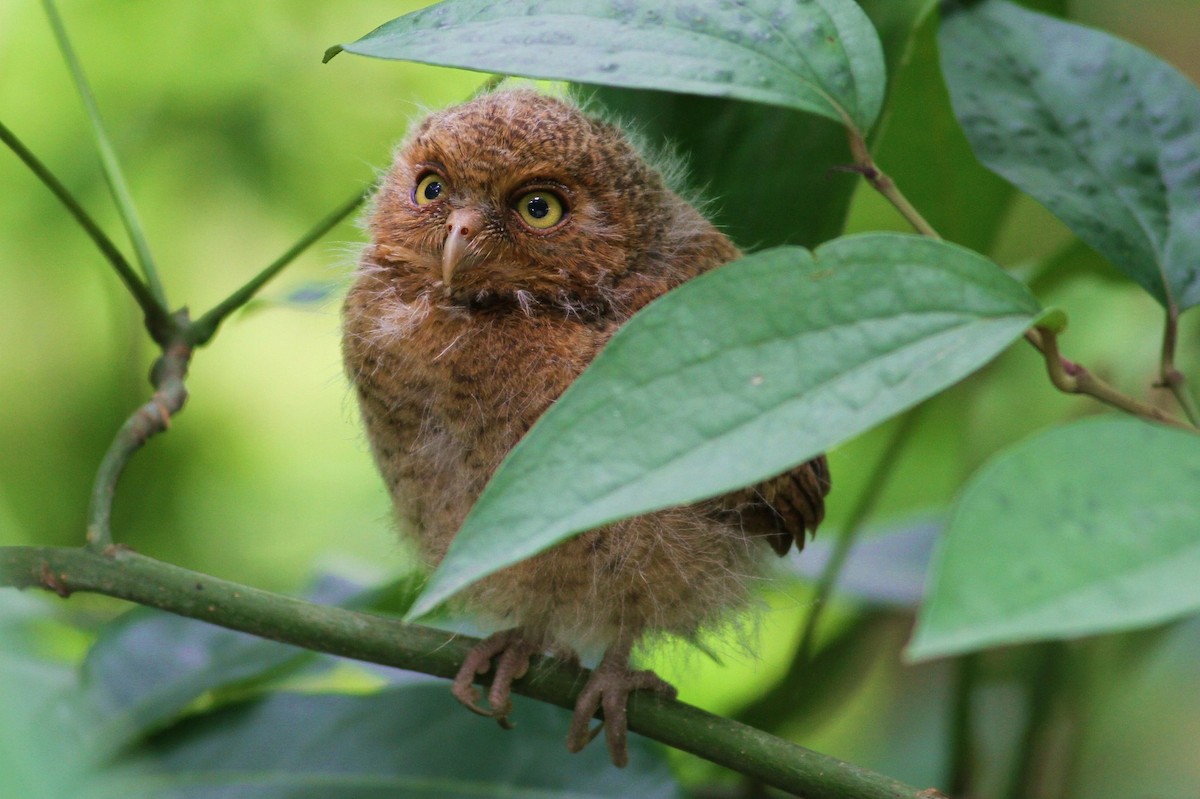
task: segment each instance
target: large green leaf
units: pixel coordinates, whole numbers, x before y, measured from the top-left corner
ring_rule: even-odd
[[[913,659],[955,654],[1008,643],[1100,633],[1157,623],[1200,608],[1200,436],[1123,417],[1104,417],[1051,430],[1021,444],[989,462],[963,490],[935,559],[929,589],[909,653]]]
[[[312,655],[304,650],[147,608],[137,608],[108,625],[83,664],[84,683],[93,706],[106,721],[101,736],[116,748],[173,718],[205,693],[293,665]]]
[[[853,0],[810,0],[802,4],[783,0],[740,0],[730,3],[701,5],[685,0],[576,0],[547,3],[522,0],[461,0],[438,5],[392,20],[354,42],[330,49],[327,59],[341,49],[352,53],[531,77],[750,100],[807,111],[868,131],[880,110],[886,83],[880,42],[868,18]]]
[[[310,651],[145,607],[134,609],[105,626],[99,638],[88,652],[81,669],[88,705],[97,715],[97,737],[114,750],[165,725],[199,700],[225,690],[245,689],[251,683],[278,678],[296,668],[321,669],[333,662]],[[356,608],[372,606],[378,602],[399,598],[401,613],[415,595],[412,578],[378,589],[368,589],[330,575],[321,575],[306,595],[310,601]]]
[[[109,767],[104,758],[111,750],[110,742],[100,739],[96,732],[104,719],[96,715],[81,689],[79,669],[48,654],[64,639],[77,643],[82,633],[62,623],[63,609],[39,596],[20,593],[12,589],[0,589],[0,797],[18,799],[126,799],[143,796],[132,791],[131,769]]]
[[[453,699],[446,684],[412,684],[370,695],[309,695],[278,693],[259,701],[226,707],[185,722],[146,744],[132,758],[154,772],[145,782],[160,787],[155,796],[171,799],[222,799],[253,796],[257,799],[395,799],[481,799],[499,797],[542,799],[583,799],[618,796],[675,799],[681,796],[660,748],[636,735],[630,737],[630,765],[624,770],[613,769],[603,745],[594,745],[574,756],[564,746],[569,713],[531,700],[518,706],[518,729],[511,732],[471,714]]]
[[[869,234],[836,240],[814,251],[785,247],[758,253],[692,280],[644,309],[620,331],[591,366],[514,449],[484,491],[410,617],[419,616],[468,583],[536,553],[577,532],[626,517],[711,496],[775,475],[935,394],[993,358],[1037,318],[1041,309],[1025,287],[981,256],[952,244],[902,234]]]
[[[1043,203],[1082,238],[1165,305],[1184,309],[1200,302],[1200,98],[1200,92],[1186,77],[1149,53],[1106,34],[1029,11],[1004,0],[986,0],[970,8],[956,10],[945,18],[940,37],[944,72],[957,116],[979,160]]]
[[[788,243],[812,247],[841,234],[858,176],[834,169],[853,161],[842,125],[809,113],[740,100],[600,86],[593,97],[650,141],[666,143],[686,157],[688,187],[706,198],[705,209],[710,218],[743,249],[761,249]],[[932,0],[862,0],[861,5],[874,25],[882,43],[888,75],[894,80],[918,20],[927,12]]]

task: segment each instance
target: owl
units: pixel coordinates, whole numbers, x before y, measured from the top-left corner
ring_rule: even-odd
[[[378,189],[368,220],[370,234],[344,305],[343,348],[346,372],[357,396],[373,457],[385,481],[400,528],[412,537],[429,567],[439,563],[483,487],[507,453],[635,312],[677,285],[740,256],[737,248],[651,166],[621,129],[562,99],[520,88],[498,91],[432,114],[413,127]],[[627,701],[640,688],[673,696],[674,688],[651,672],[630,667],[631,650],[647,635],[669,634],[691,638],[744,602],[771,549],[783,556],[821,521],[830,480],[824,456],[757,486],[718,498],[624,520],[587,532],[482,580],[463,592],[467,608],[498,631],[479,644],[464,661],[451,690],[464,705],[507,726],[511,684],[525,674],[535,654],[603,653],[579,696],[567,737],[568,749],[578,752],[603,728],[613,763],[626,764]],[[485,706],[472,682],[490,670],[494,673]],[[603,723],[593,730],[590,721],[599,710]]]

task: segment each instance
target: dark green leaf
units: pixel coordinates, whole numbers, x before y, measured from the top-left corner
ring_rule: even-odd
[[[363,55],[407,60],[514,75],[748,100],[807,111],[869,131],[882,105],[886,75],[879,40],[867,17],[852,0],[810,0],[804,4],[777,0],[747,0],[717,5],[675,0],[654,3],[647,0],[579,0],[546,4],[524,0],[462,0],[434,6],[393,20],[341,49]]]
[[[83,666],[85,685],[96,708],[108,718],[109,727],[102,737],[139,736],[165,723],[209,691],[254,678],[298,661],[307,654],[304,650],[151,609],[139,608],[125,614],[108,626],[88,655]]]
[[[713,221],[744,249],[752,250],[787,244],[814,247],[840,234],[858,177],[834,168],[853,162],[842,126],[825,118],[793,110],[728,99],[600,86],[592,96],[651,142],[665,142],[686,157],[688,188],[706,198],[705,210]],[[861,4],[880,35],[889,75],[894,76],[910,41],[914,27],[930,6],[932,0],[864,0]]]
[[[1054,429],[1023,443],[989,462],[962,492],[935,560],[930,586],[909,656],[922,658],[966,652],[1007,643],[1085,635],[1150,625],[1200,609],[1200,437],[1124,417],[1105,417]]]
[[[707,497],[775,475],[908,408],[979,368],[1015,339],[1038,317],[1041,308],[1024,287],[980,255],[947,243],[900,234],[870,234],[836,240],[812,252],[799,248],[781,248],[756,254],[692,280],[636,315],[512,452],[486,488],[410,617],[420,615],[468,583],[534,554],[577,532],[622,518]]]
[[[279,676],[286,670],[311,663],[315,656],[306,650],[147,608],[137,608],[109,624],[89,652],[83,666],[84,685],[94,710],[107,719],[108,728],[100,736],[115,748],[165,724],[206,694],[251,682]],[[377,590],[364,590],[361,586],[333,576],[322,575],[308,593],[311,601],[350,607],[365,607],[400,590],[408,602],[415,594],[413,582],[405,581]]]
[[[128,799],[139,796],[123,778],[127,770],[110,768],[103,762],[110,749],[109,742],[97,739],[96,730],[102,719],[95,714],[81,691],[78,669],[72,664],[52,659],[46,653],[55,638],[82,635],[56,619],[62,610],[36,596],[0,589],[0,797],[18,799]]]
[[[787,109],[734,100],[659,92],[604,88],[596,92],[595,99],[651,141],[666,142],[687,158],[687,189],[703,197],[706,214],[743,249],[754,250],[785,244],[813,247],[840,234],[858,177],[834,168],[852,161],[843,127],[824,118]]]
[[[1103,33],[1022,9],[1006,0],[987,0],[968,9],[952,12],[943,23],[940,39],[944,73],[958,118],[979,160],[1043,203],[1076,233],[1165,305],[1184,309],[1200,302],[1200,103],[1200,91],[1183,75],[1146,51]]]
[[[624,770],[613,769],[603,746],[594,744],[579,755],[568,754],[564,742],[570,714],[542,703],[517,699],[515,731],[504,731],[492,721],[472,715],[452,698],[448,686],[440,684],[411,685],[364,696],[275,694],[260,701],[231,706],[183,723],[143,747],[144,762],[158,773],[158,782],[174,789],[159,795],[182,799],[324,799],[335,796],[341,799],[479,799],[502,797],[541,799],[582,799],[619,796],[676,799],[680,794],[659,747],[634,734],[630,739],[630,765]]]

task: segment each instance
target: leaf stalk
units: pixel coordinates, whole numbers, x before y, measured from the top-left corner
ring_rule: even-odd
[[[375,190],[375,184],[370,184],[325,216],[287,250],[245,284],[189,325],[185,334],[188,341],[194,346],[201,346],[209,342],[221,324],[235,311],[247,303],[268,282],[309,247],[363,204]]]
[[[1046,327],[1038,327],[1027,331],[1025,338],[1043,354],[1048,374],[1052,383],[1063,393],[1087,395],[1113,407],[1146,419],[1197,433],[1196,428],[1175,418],[1159,408],[1120,392],[1093,374],[1083,366],[1064,358],[1059,351],[1056,332]]]
[[[1180,407],[1193,426],[1200,427],[1200,409],[1186,384],[1186,377],[1175,367],[1175,355],[1178,339],[1178,326],[1179,312],[1178,307],[1173,301],[1168,304],[1164,329],[1159,382],[1155,386],[1170,390]]]

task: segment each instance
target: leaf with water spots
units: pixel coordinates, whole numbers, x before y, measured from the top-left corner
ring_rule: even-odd
[[[988,462],[962,491],[938,551],[909,656],[919,658],[959,654],[993,646],[1051,638],[1074,637],[1146,626],[1200,610],[1200,460],[1200,436],[1126,417],[1108,417],[1077,422],[1039,435]]]
[[[853,162],[843,125],[827,118],[800,111],[733,99],[601,86],[589,94],[653,144],[665,143],[686,158],[686,187],[709,200],[704,205],[706,215],[742,249],[758,249],[789,244],[814,247],[842,233],[852,197],[862,178],[835,168]],[[859,0],[881,39],[890,84],[906,71],[901,68],[916,25],[929,11],[933,0]],[[945,237],[972,246],[951,235]]]
[[[956,114],[976,154],[983,163],[1044,204],[1083,239],[1164,304],[1182,310],[1200,303],[1200,92],[1186,77],[1146,51],[1101,32],[1025,10],[1005,0],[987,0],[969,8],[957,8],[945,17],[940,35],[943,69]]]
[[[904,234],[865,234],[832,241],[814,251],[791,246],[760,252],[689,281],[639,312],[510,453],[484,491],[409,617],[418,617],[466,585],[582,531],[628,517],[713,496],[776,475],[909,408],[983,366],[1044,315],[1028,289],[985,258],[956,245]]]
[[[868,131],[882,106],[886,78],[881,44],[869,19],[853,0],[740,0],[717,4],[685,0],[577,0],[546,3],[523,0],[462,0],[440,4],[392,20],[354,42],[329,48],[326,61],[339,51],[529,77],[741,99],[808,111]]]

